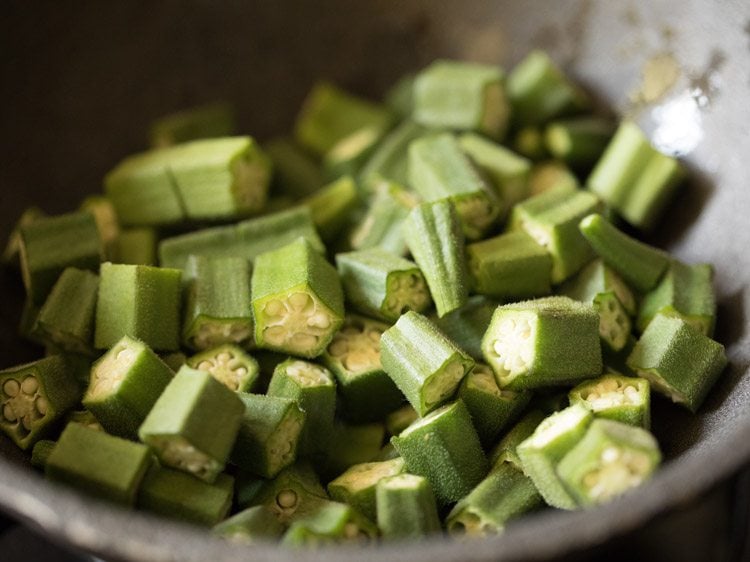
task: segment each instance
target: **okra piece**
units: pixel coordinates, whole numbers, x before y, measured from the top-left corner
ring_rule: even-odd
[[[610,420],[598,419],[592,421],[584,437],[566,454],[557,467],[557,474],[580,506],[588,506],[604,503],[638,486],[648,479],[660,464],[661,456],[657,442],[647,430]]]
[[[392,87],[388,89],[384,96],[385,102],[389,109],[400,118],[405,119],[411,115],[413,110],[413,92],[416,75],[410,73],[405,75],[398,79]]]
[[[454,536],[484,537],[503,533],[507,522],[542,506],[544,502],[531,479],[515,466],[509,463],[503,463],[497,467],[465,497],[456,504],[447,517],[446,524],[449,533]]]
[[[333,375],[325,367],[305,361],[291,358],[276,366],[267,392],[268,396],[285,398],[295,400],[306,414],[305,421],[298,452],[298,456],[319,456],[325,453],[333,432],[336,401],[336,385]]]
[[[537,163],[533,166],[528,182],[529,188],[529,196],[534,196],[546,191],[565,186],[569,189],[580,187],[577,178],[564,163],[552,160]]]
[[[462,149],[454,135],[447,133],[439,133],[414,140],[409,146],[409,184],[427,203],[447,199],[452,202],[460,219],[462,229],[466,237],[471,240],[479,239],[494,224],[501,210],[501,204],[494,192],[476,171]]]
[[[312,547],[320,545],[350,541],[365,543],[369,542],[377,536],[377,529],[374,524],[350,506],[342,503],[323,500],[318,503],[313,511],[294,521],[284,535],[280,544],[295,547]]]
[[[701,333],[680,318],[657,314],[641,336],[627,360],[627,365],[650,382],[654,390],[693,412],[697,411],[712,387],[727,364],[724,346]]]
[[[392,436],[397,436],[410,425],[419,418],[419,416],[412,406],[407,404],[387,415],[385,423],[388,434]]]
[[[503,428],[513,421],[523,410],[531,399],[531,392],[517,392],[500,389],[497,384],[494,373],[488,366],[481,364],[476,364],[463,380],[458,392],[458,396],[464,403],[469,411],[475,428],[482,444],[485,448],[494,443]]]
[[[394,323],[407,309],[423,313],[432,303],[425,279],[417,265],[410,261],[383,250],[374,248],[365,250],[336,254],[336,262],[346,299],[358,312]]]
[[[158,515],[203,526],[213,526],[225,518],[231,508],[234,484],[234,477],[221,473],[213,484],[201,481],[186,473],[161,467],[154,467],[146,474],[138,492],[137,507]]]
[[[492,449],[489,456],[490,463],[495,469],[504,463],[508,463],[514,466],[519,470],[523,470],[522,464],[516,450],[517,446],[526,439],[531,436],[542,421],[546,418],[546,414],[540,409],[534,408],[526,413],[503,437]]]
[[[183,366],[169,383],[156,402],[138,431],[139,438],[151,448],[164,466],[171,467],[188,473],[208,483],[213,483],[224,468],[241,425],[244,406],[238,396],[208,374]]]
[[[34,330],[41,340],[57,346],[64,351],[89,355],[92,353],[95,315],[99,282],[99,277],[92,272],[69,267],[65,269],[55,284],[36,318]]]
[[[469,271],[474,291],[480,294],[500,299],[516,300],[547,295],[551,292],[551,276],[553,260],[549,253],[524,231],[515,231],[467,245],[466,252]]]
[[[483,361],[481,346],[481,340],[489,325],[493,314],[498,305],[497,302],[481,295],[476,295],[469,298],[463,306],[439,318],[434,318],[434,322],[443,333],[460,348],[477,361]]]
[[[186,361],[187,365],[191,368],[207,372],[220,382],[235,392],[248,392],[252,391],[261,371],[258,362],[236,345],[226,344],[202,352],[193,356]]]
[[[335,376],[342,400],[340,404],[342,417],[355,422],[366,422],[382,420],[384,416],[398,407],[403,402],[404,397],[393,381],[384,371],[380,358],[380,340],[388,325],[361,316],[347,315],[342,327],[334,336],[322,357],[322,361]]]
[[[23,281],[29,300],[38,307],[43,304],[59,277],[66,268],[73,267],[80,269],[97,270],[103,255],[103,249],[94,217],[90,212],[81,211],[57,216],[40,218],[20,228],[20,260]]]
[[[121,230],[115,242],[115,247],[113,261],[116,263],[138,265],[157,265],[157,251],[158,235],[155,229],[151,227],[132,227]]]
[[[594,192],[610,207],[632,225],[643,230],[649,230],[654,227],[676,192],[685,174],[679,161],[656,150],[636,124],[630,121],[623,121],[609,144],[589,176],[587,182],[587,188]]]
[[[512,149],[522,156],[534,162],[542,161],[550,156],[547,150],[544,140],[544,132],[541,126],[535,125],[527,125],[519,128],[514,136],[510,145]]]
[[[17,266],[20,254],[21,237],[20,232],[21,228],[31,224],[39,219],[47,216],[46,213],[37,207],[29,207],[23,211],[10,234],[5,248],[0,259],[1,263]]]
[[[334,179],[346,175],[355,176],[379,144],[386,134],[386,130],[379,126],[361,128],[342,138],[327,151],[323,158],[323,167],[328,177]]]
[[[91,213],[94,217],[96,223],[103,249],[103,256],[107,259],[113,259],[116,249],[117,241],[120,235],[120,228],[115,208],[111,201],[106,197],[97,195],[86,197],[81,204],[80,209]]]
[[[253,505],[256,497],[266,484],[267,480],[256,476],[247,471],[238,468],[235,473],[235,503],[238,509],[245,509],[249,506]]]
[[[305,148],[318,155],[322,156],[341,140],[354,132],[367,128],[382,130],[388,129],[392,121],[391,113],[384,107],[350,94],[327,82],[317,82],[308,95],[296,120],[294,131],[295,140]]]
[[[64,425],[73,422],[95,430],[104,431],[103,427],[101,424],[89,410],[83,409],[81,410],[75,410],[68,413],[64,418]],[[88,369],[87,372],[87,377],[91,376]]]
[[[386,135],[362,167],[358,175],[358,182],[365,191],[373,191],[376,185],[382,181],[392,182],[402,185],[406,185],[408,181],[408,147],[412,141],[426,135],[430,130],[408,118]]]
[[[602,154],[615,131],[615,124],[610,120],[605,118],[589,116],[554,121],[547,125],[544,132],[544,140],[549,153],[555,158],[563,161],[575,169],[589,169],[595,164]]]
[[[455,208],[447,199],[430,203],[424,203],[411,210],[404,225],[404,232],[408,248],[426,280],[438,313],[440,317],[464,305],[467,301],[469,289],[469,280],[465,260],[464,237]]]
[[[2,416],[0,420],[0,428],[21,450],[27,450],[36,442],[53,433],[62,417],[79,402],[81,391],[73,367],[62,355],[54,355],[33,362],[0,371],[0,397],[2,401]]]
[[[33,445],[30,461],[31,465],[37,468],[44,470],[48,459],[53,450],[56,445],[56,441],[48,440],[39,440]]]
[[[35,305],[28,297],[24,300],[18,325],[18,334],[23,338],[39,345],[48,345],[40,338],[36,328],[36,322],[41,306]]]
[[[272,540],[281,537],[285,529],[284,525],[278,520],[270,509],[265,506],[261,505],[251,507],[240,512],[214,526],[211,533],[236,543],[251,544],[260,541]]]
[[[322,474],[329,480],[344,473],[352,466],[375,461],[381,450],[385,436],[385,426],[381,423],[374,423],[359,425],[350,425],[339,423],[334,426],[334,434],[329,447],[327,456]]]
[[[272,480],[265,480],[260,489],[256,494],[252,501],[254,505],[262,505],[269,509],[280,523],[287,525],[292,521],[312,512],[324,501],[328,499],[327,493],[320,483],[316,474],[310,465],[297,463],[283,470]]]
[[[667,253],[639,241],[620,230],[600,214],[591,214],[581,220],[579,229],[590,245],[603,261],[614,270],[630,285],[640,292],[645,293],[655,288],[669,266],[671,259]]]
[[[294,400],[270,396],[242,393],[237,394],[245,406],[241,425],[230,457],[231,463],[262,478],[273,478],[284,468],[292,464],[296,460],[297,448],[307,415]]]
[[[502,70],[498,67],[457,61],[440,60],[433,63],[419,73],[415,80],[413,90],[413,118],[423,125],[440,128],[477,131],[495,139],[502,139],[505,133],[510,113],[510,107],[506,96],[503,82],[504,78]]]
[[[487,474],[489,466],[467,408],[460,399],[438,409],[416,421],[397,436],[392,437],[391,441],[405,461],[407,472],[424,477],[430,482],[439,504],[444,505],[458,501],[469,493]]]
[[[344,311],[343,292],[337,271],[325,258],[315,251],[306,239],[301,238],[279,249],[263,253],[256,259],[252,277],[252,306],[255,325],[255,341],[259,347],[288,353],[308,358],[316,357],[323,352],[343,322]]]
[[[410,311],[400,317],[396,324],[383,333],[381,340],[381,361],[384,369],[417,412],[423,416],[447,401],[453,396],[462,380],[474,365],[474,361],[441,333],[437,327],[425,317],[417,313]]]
[[[482,340],[482,350],[486,361],[495,373],[499,388],[517,390],[567,384],[599,375],[602,371],[602,359],[599,338],[599,317],[593,306],[577,302],[567,297],[556,296],[500,306],[496,309],[489,327]]]
[[[181,274],[180,270],[137,265],[115,264],[107,262],[101,265],[99,289],[96,310],[96,321],[94,341],[94,347],[98,349],[110,348],[126,335],[141,340],[155,350],[172,351],[179,349]]]
[[[570,404],[581,404],[589,409],[599,418],[604,418],[648,429],[650,428],[650,385],[646,379],[628,377],[613,373],[607,373],[601,377],[583,382],[569,392]]]
[[[517,446],[516,451],[522,463],[523,471],[532,481],[547,504],[562,509],[576,509],[577,502],[560,479],[556,471],[558,466],[568,452],[572,450],[583,437],[592,421],[593,415],[590,410],[580,404],[576,404],[549,416],[538,425],[533,434]]]
[[[384,181],[377,184],[369,206],[360,223],[351,231],[349,243],[354,250],[363,250],[371,248],[379,248],[395,255],[404,256],[408,250],[402,228],[409,213],[409,209],[400,203],[391,192],[391,188],[394,184]]]
[[[638,328],[642,333],[656,314],[680,317],[696,329],[709,337],[713,335],[716,313],[716,301],[712,284],[713,272],[712,266],[708,264],[688,265],[673,259],[668,269],[657,286],[643,297],[638,314]]]
[[[328,492],[334,500],[349,504],[371,520],[375,520],[377,515],[376,506],[376,487],[381,480],[405,472],[405,464],[403,459],[398,458],[388,461],[374,462],[358,464],[351,467],[328,484]]]
[[[510,230],[525,230],[535,241],[549,252],[552,258],[552,266],[551,279],[553,284],[557,284],[571,277],[595,257],[593,250],[578,228],[579,223],[584,217],[601,209],[601,202],[591,193],[569,187],[560,187],[534,196],[515,206],[510,219]]]
[[[245,258],[228,256],[213,258],[202,256],[191,256],[188,260],[185,275],[188,280],[185,292],[185,308],[182,331],[182,343],[195,350],[204,350],[224,344],[246,345],[252,342],[253,334],[253,323],[251,306],[250,265]]]
[[[61,435],[46,463],[45,472],[48,479],[68,485],[101,499],[132,506],[135,502],[138,490],[142,480],[152,462],[148,447],[74,423],[69,423]]]
[[[162,360],[173,372],[177,372],[181,366],[187,363],[187,357],[181,350],[176,352],[161,353],[159,356]]]
[[[381,479],[376,486],[376,511],[378,527],[384,539],[418,539],[441,532],[441,524],[437,509],[435,497],[428,480],[420,476],[409,474],[401,474]]]
[[[351,176],[344,176],[326,185],[300,202],[309,208],[312,219],[323,240],[327,242],[334,240],[346,224],[351,214],[359,202],[357,187]]]
[[[590,104],[589,97],[559,69],[546,53],[540,50],[534,50],[525,57],[512,71],[508,76],[506,84],[508,96],[511,103],[514,122],[524,125],[535,125],[542,124],[552,119],[587,109]]]
[[[273,167],[273,179],[275,191],[279,191],[295,199],[312,195],[325,184],[325,179],[321,169],[317,162],[295,144],[293,140],[283,137],[279,137],[267,142],[263,148],[271,160]]]
[[[163,148],[198,139],[224,137],[233,134],[235,127],[235,119],[232,107],[225,103],[213,103],[190,108],[164,115],[153,122],[150,129],[150,145],[154,148]]]

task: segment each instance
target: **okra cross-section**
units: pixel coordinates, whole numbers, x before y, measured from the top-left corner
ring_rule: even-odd
[[[496,309],[491,322],[482,340],[482,349],[486,362],[492,367],[501,388],[518,389],[527,389],[565,384],[599,375],[602,370],[602,358],[599,337],[599,317],[593,306],[580,303],[566,297],[557,296],[500,306]]]
[[[627,377],[613,373],[609,373],[599,378],[585,381],[570,391],[569,396],[571,404],[579,403],[592,410],[597,417],[605,418],[649,429],[650,425],[650,383],[645,379],[634,377]]]
[[[414,312],[408,312],[399,319],[397,323],[386,331],[381,338],[381,361],[386,372],[393,380],[419,414],[424,415],[442,404],[452,397],[464,377],[474,365],[474,361],[441,333],[435,325],[422,315]]]
[[[321,485],[317,475],[310,464],[299,462],[284,469],[272,480],[262,480],[260,488],[250,502],[254,505],[262,505],[271,510],[277,520],[285,525],[307,513],[314,511],[321,501],[328,499],[325,489]]]
[[[333,499],[351,505],[360,511],[364,515],[372,520],[376,519],[376,487],[381,480],[404,472],[404,460],[400,458],[387,461],[362,463],[351,467],[328,484],[328,491]]]
[[[355,541],[361,543],[366,543],[375,538],[377,531],[375,525],[351,506],[343,503],[324,500],[320,500],[312,510],[292,523],[282,539],[281,544],[296,547],[306,546],[311,547],[324,544]]]
[[[399,201],[391,190],[396,185],[384,180],[376,183],[370,203],[360,223],[353,228],[349,237],[349,243],[354,250],[362,250],[370,248],[379,248],[401,257],[407,253],[407,246],[402,228],[410,209]]]
[[[259,347],[311,358],[321,354],[342,323],[344,314],[343,293],[337,271],[325,258],[315,251],[305,239],[299,239],[287,246],[262,254],[256,258],[252,279],[252,304],[255,323],[255,340]]]
[[[441,532],[441,526],[434,494],[428,480],[423,477],[411,474],[400,474],[381,479],[376,486],[376,513],[377,525],[385,539],[409,538],[416,539]]]
[[[187,365],[194,369],[205,371],[232,390],[238,392],[250,392],[259,376],[260,370],[258,362],[236,345],[226,344],[202,352],[191,357],[187,361]]]

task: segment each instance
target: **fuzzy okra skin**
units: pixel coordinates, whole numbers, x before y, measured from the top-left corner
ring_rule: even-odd
[[[207,372],[220,382],[235,392],[248,392],[252,391],[261,371],[258,362],[236,345],[226,344],[199,353],[187,359],[186,364],[191,368]]]
[[[39,440],[34,445],[31,453],[30,462],[33,467],[44,470],[48,459],[55,447],[57,441],[47,440]]]
[[[427,478],[433,489],[439,504],[446,505],[459,500],[470,492],[487,474],[489,466],[467,408],[460,399],[438,409],[424,417],[417,420],[399,435],[391,438],[391,442],[403,458],[408,472]]]
[[[319,470],[327,481],[340,475],[355,465],[382,460],[389,460],[376,458],[380,454],[385,436],[385,426],[381,423],[375,422],[367,424],[353,425],[338,423],[334,425],[334,433],[329,445],[324,465]]]
[[[234,132],[235,126],[234,112],[231,106],[225,103],[218,102],[194,107],[165,115],[154,121],[150,128],[150,143],[153,148],[163,148],[198,139],[230,136]]]
[[[464,377],[474,365],[474,361],[441,333],[434,324],[422,315],[411,311],[401,316],[394,326],[388,329],[381,338],[381,361],[384,369],[418,413],[424,415],[442,404],[452,397]]]
[[[519,470],[523,470],[521,461],[517,453],[516,449],[519,444],[532,435],[541,422],[546,418],[546,414],[540,409],[534,408],[527,412],[503,437],[490,451],[489,458],[491,465],[496,468],[504,463],[510,463]]]
[[[347,223],[351,214],[359,202],[359,197],[357,186],[352,177],[347,175],[339,178],[321,188],[300,202],[309,208],[312,219],[323,240],[327,242],[333,241]]]
[[[383,479],[403,473],[405,469],[404,459],[397,458],[389,461],[371,462],[354,465],[328,484],[328,491],[333,499],[351,505],[371,520],[375,520],[377,515],[376,506],[376,488],[379,482]]]
[[[468,298],[463,306],[441,317],[432,318],[439,329],[460,348],[477,361],[483,361],[483,356],[481,348],[481,340],[489,325],[498,302],[481,295],[475,295]]]
[[[382,181],[387,181],[405,185],[408,180],[408,147],[411,142],[427,134],[430,130],[409,119],[406,119],[386,135],[360,170],[358,176],[358,183],[367,191],[373,191],[376,184]]]
[[[266,541],[276,539],[283,535],[285,527],[275,516],[268,507],[262,505],[251,507],[243,510],[212,527],[212,534],[236,543],[250,544],[260,541]]]
[[[646,379],[640,378],[628,377],[612,373],[608,373],[599,378],[586,381],[572,389],[569,394],[570,405],[578,403],[592,410],[596,417],[611,419],[619,422],[650,429],[650,385]]]
[[[281,544],[292,547],[313,546],[351,541],[366,543],[374,539],[377,535],[377,529],[375,525],[356,510],[347,504],[325,500],[318,502],[313,510],[293,522],[282,538]]]
[[[262,254],[256,259],[252,277],[252,305],[255,324],[255,340],[258,347],[284,352],[310,359],[321,354],[343,322],[344,313],[343,292],[337,271],[325,258],[316,252],[306,239],[301,238],[278,249]]]
[[[20,233],[21,228],[31,224],[39,219],[47,216],[46,213],[37,207],[33,206],[24,210],[16,222],[14,227],[8,237],[7,243],[0,257],[0,261],[4,264],[19,267],[21,238]]]
[[[378,527],[384,539],[418,539],[441,532],[441,526],[435,497],[428,480],[420,476],[409,474],[401,474],[384,478],[377,483],[376,490],[376,518]]]

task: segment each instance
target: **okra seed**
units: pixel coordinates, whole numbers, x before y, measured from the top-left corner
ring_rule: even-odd
[[[42,396],[38,396],[35,402],[35,406],[37,411],[42,415],[46,415],[48,408],[48,403],[47,399]]]
[[[268,316],[273,317],[280,316],[285,310],[285,308],[281,301],[277,300],[272,300],[265,304],[264,311]]]
[[[609,447],[603,450],[601,455],[601,459],[603,463],[611,463],[616,461],[620,458],[621,454],[620,450],[614,447]]]
[[[11,397],[15,397],[18,393],[20,389],[20,384],[14,379],[8,379],[3,386],[3,391],[7,396]]]
[[[11,404],[7,402],[3,407],[3,415],[6,420],[10,422],[14,422],[18,420],[18,417],[15,412]]]
[[[345,354],[348,350],[348,345],[346,339],[336,336],[333,341],[329,346],[327,351],[331,355],[335,357],[339,357]]]
[[[248,370],[244,367],[240,367],[238,370],[237,368],[235,372],[238,377],[242,377],[246,375],[248,372]]]
[[[32,395],[38,390],[39,386],[38,380],[34,376],[29,376],[24,379],[21,384],[21,388],[22,392],[28,395]]]
[[[294,490],[286,489],[279,492],[276,499],[277,504],[280,508],[285,509],[290,509],[296,507],[298,500],[298,495]]]
[[[330,326],[330,319],[328,315],[324,313],[316,313],[308,318],[307,323],[308,327],[316,327],[325,329]]]
[[[198,369],[201,370],[206,371],[210,371],[215,365],[211,362],[207,360],[202,360],[198,365]]]
[[[301,348],[306,349],[314,347],[317,343],[319,338],[313,335],[304,333],[294,333],[291,338],[291,342],[297,347]]]
[[[32,415],[28,414],[24,416],[23,415],[22,421],[21,419],[23,428],[30,432],[33,420]]]
[[[233,357],[230,353],[226,352],[221,352],[223,353],[218,354],[217,359],[218,361],[225,362],[229,362],[232,358]]]
[[[293,308],[298,310],[302,310],[309,306],[314,304],[311,299],[307,293],[301,293],[293,293],[289,298],[289,302]]]

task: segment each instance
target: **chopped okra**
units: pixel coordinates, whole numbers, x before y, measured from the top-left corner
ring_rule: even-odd
[[[310,465],[298,463],[284,469],[272,480],[263,480],[259,489],[251,501],[251,505],[262,505],[268,508],[279,522],[285,525],[305,514],[313,511],[322,501],[328,498],[326,491],[321,485],[318,477]]]
[[[235,119],[234,112],[231,106],[225,103],[218,102],[210,104],[194,107],[165,115],[154,121],[151,126],[149,136],[152,148],[163,148],[188,141],[205,138],[223,137],[233,134],[235,127]]]
[[[333,241],[347,223],[349,216],[359,203],[359,196],[356,184],[351,176],[344,176],[321,188],[300,202],[309,208],[312,220],[321,236],[327,242]]]
[[[399,256],[404,256],[408,250],[402,227],[409,213],[409,209],[397,200],[391,189],[394,185],[386,181],[381,181],[376,184],[370,204],[360,223],[350,232],[348,241],[353,250],[363,250],[373,248],[378,248]]]
[[[377,529],[375,525],[350,505],[326,500],[322,500],[316,504],[313,510],[293,522],[282,538],[281,544],[294,547],[306,546],[311,547],[327,544],[343,542],[349,542],[368,543],[376,537]]]
[[[212,533],[230,541],[243,544],[247,544],[281,537],[284,531],[284,526],[266,506],[260,505],[251,507],[237,513],[213,527]]]
[[[329,480],[342,474],[354,465],[389,459],[381,459],[377,458],[381,452],[385,436],[385,428],[382,423],[374,422],[366,424],[354,425],[338,423],[334,426],[334,434],[327,451],[327,457],[320,471],[325,479]]]
[[[599,378],[585,381],[571,390],[569,396],[571,405],[578,403],[587,407],[598,417],[610,419],[620,422],[642,427],[646,429],[650,429],[650,386],[647,379],[628,377],[610,373]]]
[[[189,358],[186,362],[191,368],[207,372],[230,389],[237,392],[251,392],[259,376],[260,369],[257,361],[237,346],[232,344],[225,344],[199,353]]]
[[[405,472],[405,464],[403,459],[398,458],[389,461],[373,462],[354,465],[328,484],[328,491],[333,499],[351,505],[357,509],[364,515],[372,520],[376,520],[376,487],[381,480]]]
[[[441,317],[433,319],[439,329],[451,340],[476,361],[484,361],[481,346],[481,340],[489,325],[498,302],[481,295],[476,295],[469,298],[463,306]]]
[[[407,473],[383,478],[376,484],[376,518],[378,527],[384,539],[410,538],[419,539],[441,531],[441,525],[434,494],[428,480],[423,477]]]

